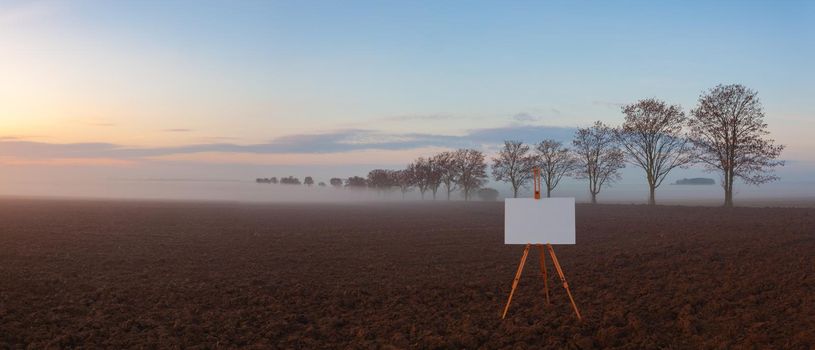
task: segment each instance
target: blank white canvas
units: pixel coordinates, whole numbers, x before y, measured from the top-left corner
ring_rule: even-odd
[[[537,200],[533,198],[514,198],[505,200],[505,244],[547,244],[575,244],[575,198],[544,198]]]

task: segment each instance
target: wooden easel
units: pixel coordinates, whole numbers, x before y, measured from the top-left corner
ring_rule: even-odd
[[[578,319],[582,321],[582,318],[571,293],[567,281],[554,251],[552,245],[547,243],[546,245],[552,260],[553,264],[558,275],[568,296],[574,311]],[[531,244],[527,243],[523,252],[518,269],[513,280],[511,291],[509,295],[508,300],[502,315],[503,320],[507,313],[522,273],[529,251]],[[540,256],[540,264],[544,286],[546,301],[548,306],[550,302],[548,284],[548,278],[545,261],[544,244],[535,244],[538,248]],[[540,170],[536,167],[533,171],[534,192],[536,201],[540,199],[540,191],[541,187],[540,174]]]

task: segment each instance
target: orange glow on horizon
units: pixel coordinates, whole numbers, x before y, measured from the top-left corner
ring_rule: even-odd
[[[353,165],[376,164],[407,164],[421,156],[427,156],[448,150],[440,147],[426,147],[417,149],[401,150],[366,150],[347,152],[311,154],[266,154],[209,152],[152,157],[146,159],[162,161],[180,161],[210,163],[239,164],[291,165]]]
[[[24,165],[47,166],[105,166],[126,167],[135,166],[138,161],[107,158],[60,158],[38,159],[30,159],[15,157],[0,157],[0,165]]]

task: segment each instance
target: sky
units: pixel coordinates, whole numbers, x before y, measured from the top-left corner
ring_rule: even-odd
[[[815,3],[804,1],[626,1],[622,2],[562,1],[553,2],[443,1],[0,1],[0,178],[11,188],[16,182],[65,178],[148,178],[245,179],[276,175],[362,176],[373,167],[400,167],[416,157],[469,146],[491,154],[505,138],[535,142],[547,137],[568,141],[574,129],[600,120],[613,125],[622,122],[621,105],[654,96],[692,110],[700,94],[718,84],[741,83],[759,92],[772,138],[788,146],[782,157],[789,163],[779,174],[791,181],[815,181],[809,174],[815,169],[815,108],[811,102],[815,92]]]

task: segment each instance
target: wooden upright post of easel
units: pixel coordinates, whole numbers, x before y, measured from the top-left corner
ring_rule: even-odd
[[[581,320],[582,318],[575,302],[564,274],[551,244],[546,245],[556,271],[565,289],[577,318]],[[501,318],[505,318],[524,268],[531,244],[526,243],[518,268],[513,281],[511,290]],[[548,278],[545,261],[544,244],[535,244],[538,248],[540,257],[540,264],[542,275],[544,282],[544,287],[547,306],[550,304],[548,284]],[[541,187],[540,170],[536,167],[533,171],[534,195],[536,199],[540,199],[540,191]]]

